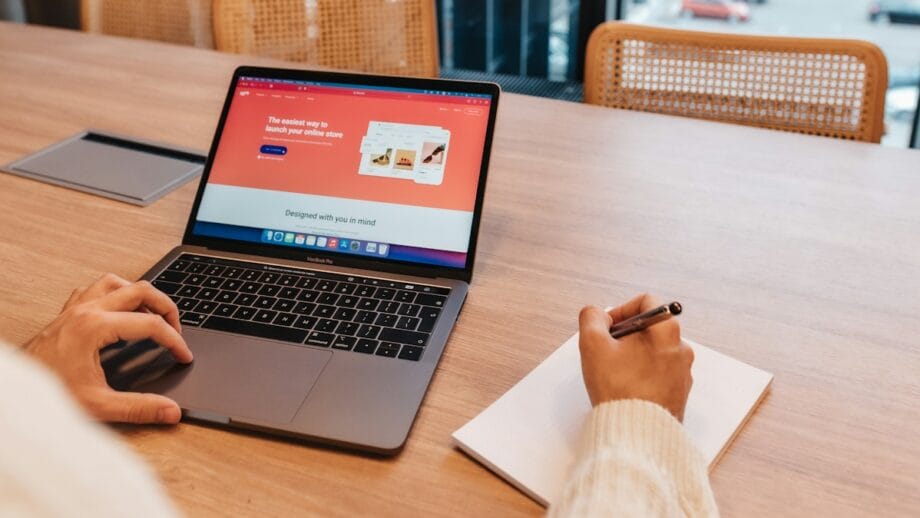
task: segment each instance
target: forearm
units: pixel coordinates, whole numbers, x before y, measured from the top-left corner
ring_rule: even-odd
[[[679,516],[700,517],[719,516],[709,483],[707,465],[678,422],[661,406],[645,401],[627,400],[604,403],[595,408],[585,426],[577,460],[561,499],[550,510],[550,516],[615,516],[668,517]]]

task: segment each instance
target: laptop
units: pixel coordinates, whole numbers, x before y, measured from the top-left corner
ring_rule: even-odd
[[[102,352],[107,379],[116,389],[161,393],[179,402],[185,418],[393,455],[402,449],[467,294],[472,274],[499,92],[495,84],[249,67],[238,68],[234,73],[182,242],[142,276],[177,302],[185,338],[196,359],[184,367],[153,343],[116,344]]]

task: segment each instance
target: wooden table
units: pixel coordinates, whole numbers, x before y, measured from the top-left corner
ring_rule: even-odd
[[[920,501],[920,152],[640,113],[626,112],[508,94],[502,99],[472,292],[402,455],[381,459],[198,425],[122,428],[123,436],[150,462],[181,507],[192,515],[536,515],[543,509],[452,447],[450,434],[518,381],[575,330],[577,312],[584,303],[614,304],[644,290],[682,301],[687,309],[681,320],[685,335],[776,374],[772,391],[711,476],[714,490],[724,516],[917,515]],[[6,163],[89,126],[207,150],[232,69],[240,63],[269,64],[273,62],[175,46],[0,23],[0,163]],[[188,185],[145,209],[8,175],[0,175],[0,332],[16,344],[24,342],[51,320],[72,289],[110,271],[135,279],[180,240],[197,185]]]

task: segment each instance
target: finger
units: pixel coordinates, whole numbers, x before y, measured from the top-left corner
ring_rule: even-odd
[[[85,290],[80,297],[79,302],[86,302],[94,300],[120,288],[131,284],[129,281],[112,273],[106,273]]]
[[[177,424],[181,418],[181,409],[175,401],[159,394],[119,392],[110,389],[100,390],[90,403],[92,412],[98,419],[110,422],[118,422],[140,424],[156,423],[163,424]]]
[[[65,311],[74,305],[78,303],[86,289],[85,287],[79,287],[74,290],[68,299],[63,306],[61,312]]]
[[[586,306],[581,311],[579,315],[579,344],[583,354],[590,345],[594,344],[601,340],[601,343],[605,343],[610,339],[609,334],[609,330],[611,323],[610,317],[600,308],[596,306]]]
[[[646,293],[644,293],[635,297],[626,303],[611,310],[609,314],[613,320],[612,324],[614,325],[622,321],[659,306],[660,304],[656,298]]]
[[[139,309],[147,309],[151,314],[159,315],[178,332],[181,332],[178,309],[174,302],[164,293],[154,287],[148,281],[140,281],[116,290],[96,300],[93,304],[106,311],[121,312],[135,311]]]
[[[130,341],[146,339],[150,339],[171,352],[176,360],[183,363],[188,363],[192,361],[193,355],[181,335],[160,316],[149,313],[108,312],[103,314],[98,324],[105,334],[98,345],[100,348],[120,340]]]
[[[665,348],[662,350],[668,350],[679,351],[681,344],[680,326],[676,319],[672,318],[671,319],[655,324],[642,331],[656,348]]]

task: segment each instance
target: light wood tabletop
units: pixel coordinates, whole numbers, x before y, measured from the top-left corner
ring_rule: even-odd
[[[154,468],[179,507],[191,515],[435,515],[512,516],[541,514],[541,508],[453,447],[450,434],[506,391],[576,330],[576,314],[584,304],[613,305],[645,290],[684,303],[683,335],[775,374],[772,390],[711,475],[714,491],[724,516],[917,516],[920,504],[920,152],[507,94],[501,100],[472,290],[402,455],[379,458],[188,423],[172,427],[118,427],[119,432]],[[279,63],[164,44],[0,23],[0,163],[7,163],[89,126],[203,150],[209,146],[231,72],[238,65]],[[180,241],[197,181],[143,208],[0,173],[0,334],[13,343],[23,343],[53,318],[74,287],[87,284],[107,271],[135,279]]]

